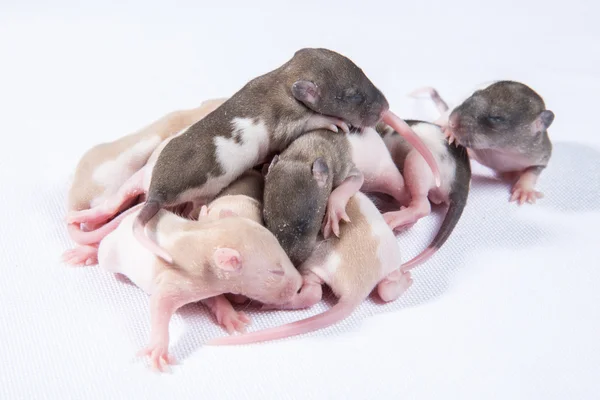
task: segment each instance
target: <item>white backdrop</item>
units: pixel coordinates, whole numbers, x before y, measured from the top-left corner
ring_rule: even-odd
[[[495,399],[600,399],[600,262],[594,257],[600,243],[600,137],[597,132],[600,79],[600,29],[597,22],[600,7],[587,0],[560,2],[513,0],[489,3],[468,0],[395,2],[335,1],[324,7],[317,2],[231,2],[171,1],[169,7],[150,1],[130,0],[119,6],[85,6],[80,1],[0,1],[0,179],[0,267],[3,273],[0,283],[0,399],[60,398],[295,399]],[[134,131],[171,110],[196,106],[205,99],[230,95],[251,78],[279,66],[301,47],[328,47],[352,58],[387,96],[395,113],[405,117],[434,118],[436,110],[426,101],[414,101],[405,95],[416,87],[433,84],[449,101],[473,85],[496,78],[524,81],[540,93],[557,116],[549,132],[555,146],[554,155],[538,186],[547,196],[535,206],[508,204],[508,187],[477,167],[468,206],[453,235],[435,258],[414,272],[415,284],[401,299],[384,307],[367,301],[351,319],[333,328],[288,340],[244,347],[214,348],[201,345],[212,336],[224,334],[202,306],[186,306],[171,320],[172,352],[180,361],[171,374],[157,375],[133,355],[149,340],[149,315],[146,295],[96,267],[71,269],[58,263],[62,251],[71,246],[62,220],[67,187],[76,162],[88,147]],[[398,239],[407,260],[425,247],[440,222],[440,213],[425,219]],[[252,330],[293,320],[324,310],[325,304],[308,311],[253,314]]]

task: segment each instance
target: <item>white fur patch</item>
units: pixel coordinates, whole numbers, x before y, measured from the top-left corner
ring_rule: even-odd
[[[449,153],[444,136],[440,128],[431,124],[425,123],[419,123],[412,126],[414,131],[423,141],[431,151],[438,165],[442,184],[440,188],[443,197],[447,197],[449,193],[451,186],[454,181],[456,174],[456,162],[452,155]],[[441,156],[446,155],[445,158]]]
[[[324,262],[318,264],[311,267],[311,271],[314,273],[326,282],[330,282],[335,275],[337,270],[341,264],[341,258],[339,254],[332,250],[327,256]]]
[[[106,188],[105,192],[110,193],[116,192],[123,183],[135,172],[142,168],[156,147],[160,144],[161,140],[160,136],[156,135],[140,141],[130,148],[122,153],[115,159],[105,162],[96,168],[91,178],[99,184]]]
[[[134,212],[123,220],[115,230],[108,235],[101,241],[98,252],[98,261],[100,266],[107,271],[115,273],[120,273],[126,276],[137,286],[149,294],[152,294],[153,286],[153,282],[156,272],[156,268],[157,258],[143,246],[138,241],[132,233],[132,229],[133,221],[139,212]]]
[[[215,177],[209,177],[201,192],[190,191],[189,195],[199,194],[205,196],[212,197],[244,172],[255,165],[261,160],[265,158],[268,153],[270,143],[268,130],[263,121],[259,121],[255,124],[252,119],[246,118],[235,118],[231,121],[234,128],[232,139],[219,136],[214,139],[216,158],[222,168],[225,172],[223,175]],[[238,138],[239,143],[236,143],[236,138]]]

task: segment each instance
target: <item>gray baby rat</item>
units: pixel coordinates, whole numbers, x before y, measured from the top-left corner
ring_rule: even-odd
[[[323,130],[319,130],[307,133],[290,144],[288,148],[279,155],[274,157],[268,169],[265,179],[263,215],[266,227],[273,233],[294,264],[299,265],[309,256],[316,244],[332,191],[344,184],[354,191],[358,191],[363,182],[363,176],[354,166],[351,157],[351,150],[347,138],[342,134],[336,134]]]
[[[450,142],[454,141],[468,148],[470,156],[482,164],[504,175],[513,175],[517,178],[511,189],[511,201],[534,203],[537,199],[543,197],[542,193],[535,190],[535,185],[540,174],[548,164],[552,153],[552,145],[547,131],[554,119],[554,113],[547,109],[541,96],[525,84],[513,81],[504,80],[481,85],[477,90],[455,108],[449,109],[433,88],[421,89],[432,94],[438,108],[443,114],[439,121],[443,125]]]
[[[308,48],[297,51],[291,59],[280,67],[252,80],[214,111],[169,143],[161,153],[154,168],[146,202],[134,225],[134,234],[146,247],[170,263],[171,258],[144,234],[144,226],[161,208],[190,201],[203,202],[211,200],[217,193],[245,171],[264,160],[267,154],[283,150],[292,141],[305,132],[321,128],[337,131],[336,125],[348,130],[346,121],[355,126],[374,126],[389,108],[388,102],[383,95],[351,60],[330,50]]]

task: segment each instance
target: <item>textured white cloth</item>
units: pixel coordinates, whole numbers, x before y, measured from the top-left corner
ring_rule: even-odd
[[[0,399],[414,399],[600,399],[600,263],[597,257],[600,220],[600,141],[597,131],[600,62],[597,2],[502,1],[493,5],[475,1],[394,3],[338,1],[326,7],[310,0],[287,5],[262,1],[230,8],[188,0],[164,8],[151,1],[132,1],[113,9],[98,5],[91,7],[75,2],[3,2],[0,6],[0,111],[2,126],[0,153],[0,267],[3,273],[0,282]],[[533,86],[557,116],[550,130],[555,153],[538,186],[547,196],[536,205],[519,207],[508,203],[508,187],[479,167],[464,215],[450,239],[434,258],[414,272],[414,285],[398,301],[382,306],[368,301],[344,323],[309,335],[261,345],[214,348],[201,345],[211,337],[225,334],[201,305],[186,306],[171,320],[171,352],[180,361],[171,374],[157,375],[134,356],[149,338],[148,296],[133,286],[119,281],[98,267],[70,268],[59,263],[60,254],[71,245],[63,221],[66,190],[77,160],[89,146],[132,132],[171,110],[196,106],[205,99],[230,95],[251,78],[275,68],[303,46],[328,47],[350,56],[385,93],[395,112],[405,117],[433,118],[437,115],[429,101],[408,99],[405,94],[422,85],[435,85],[449,102],[473,85],[492,79],[517,79]],[[425,247],[440,223],[440,211],[398,238],[406,261]],[[333,303],[326,302],[308,311],[252,313],[252,330],[277,325],[320,312]]]

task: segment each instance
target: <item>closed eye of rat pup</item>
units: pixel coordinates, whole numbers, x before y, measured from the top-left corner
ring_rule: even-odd
[[[440,121],[450,139],[468,148],[470,156],[482,164],[504,175],[516,175],[516,180],[512,187],[510,201],[534,203],[539,198],[543,197],[542,193],[535,190],[537,179],[549,162],[552,151],[552,145],[547,131],[554,119],[554,113],[546,108],[544,101],[540,95],[523,83],[511,81],[497,81],[490,84],[484,84],[469,97],[453,109],[449,109],[433,88],[420,89],[414,93],[426,91],[432,94],[438,108],[442,114]]]
[[[445,242],[453,231],[461,216],[467,201],[470,187],[471,175],[470,161],[465,148],[460,145],[456,146],[448,143],[440,126],[430,123],[414,120],[405,120],[411,127],[423,140],[430,148],[440,168],[441,180],[441,185],[436,187],[431,171],[427,168],[424,160],[414,148],[391,128],[383,123],[379,124],[377,128],[392,158],[404,177],[411,198],[410,203],[407,207],[399,211],[386,213],[384,217],[390,226],[410,226],[431,212],[431,202],[435,204],[445,203],[449,205],[446,215],[438,232],[426,250],[402,266],[402,270],[408,270],[432,256]]]
[[[189,220],[163,209],[148,223],[148,231],[156,241],[173,255],[174,263],[169,265],[142,246],[132,234],[132,225],[142,205],[138,205],[123,219],[117,228],[103,239],[98,250],[99,265],[108,271],[125,275],[135,284],[150,295],[151,330],[150,343],[140,354],[149,356],[154,368],[162,370],[174,360],[168,355],[169,335],[168,328],[170,319],[177,309],[191,302],[202,301],[211,308],[217,319],[230,333],[235,329],[242,331],[249,319],[242,313],[237,313],[223,294],[230,293],[244,296],[266,304],[278,305],[287,303],[295,296],[302,284],[302,278],[272,234],[256,221],[236,215],[232,210],[221,209],[218,216],[208,216],[205,205],[198,221]]]
[[[289,303],[275,308],[296,309],[309,307],[321,301],[323,282],[327,284],[339,298],[338,303],[326,312],[306,319],[282,326],[232,337],[217,338],[206,343],[210,345],[221,345],[244,344],[273,340],[301,334],[327,327],[348,317],[375,288],[380,298],[387,302],[395,300],[411,286],[412,280],[409,273],[400,270],[401,262],[400,250],[394,235],[375,206],[364,194],[358,192],[348,201],[347,212],[353,223],[341,225],[340,238],[335,237],[319,243],[310,256],[299,268],[304,277],[304,283],[302,289]]]
[[[406,124],[389,111],[389,105],[382,93],[351,60],[331,50],[306,48],[297,51],[291,59],[280,67],[252,80],[214,111],[188,129],[185,133],[172,140],[160,154],[153,171],[146,202],[134,225],[134,234],[143,245],[169,263],[172,257],[144,234],[144,226],[160,209],[190,201],[201,203],[208,201],[243,172],[262,162],[268,154],[281,151],[302,134],[317,129],[327,129],[337,132],[336,125],[348,132],[348,124],[358,128],[375,126],[382,118],[410,140],[421,150],[436,174],[437,168],[430,154]]]

